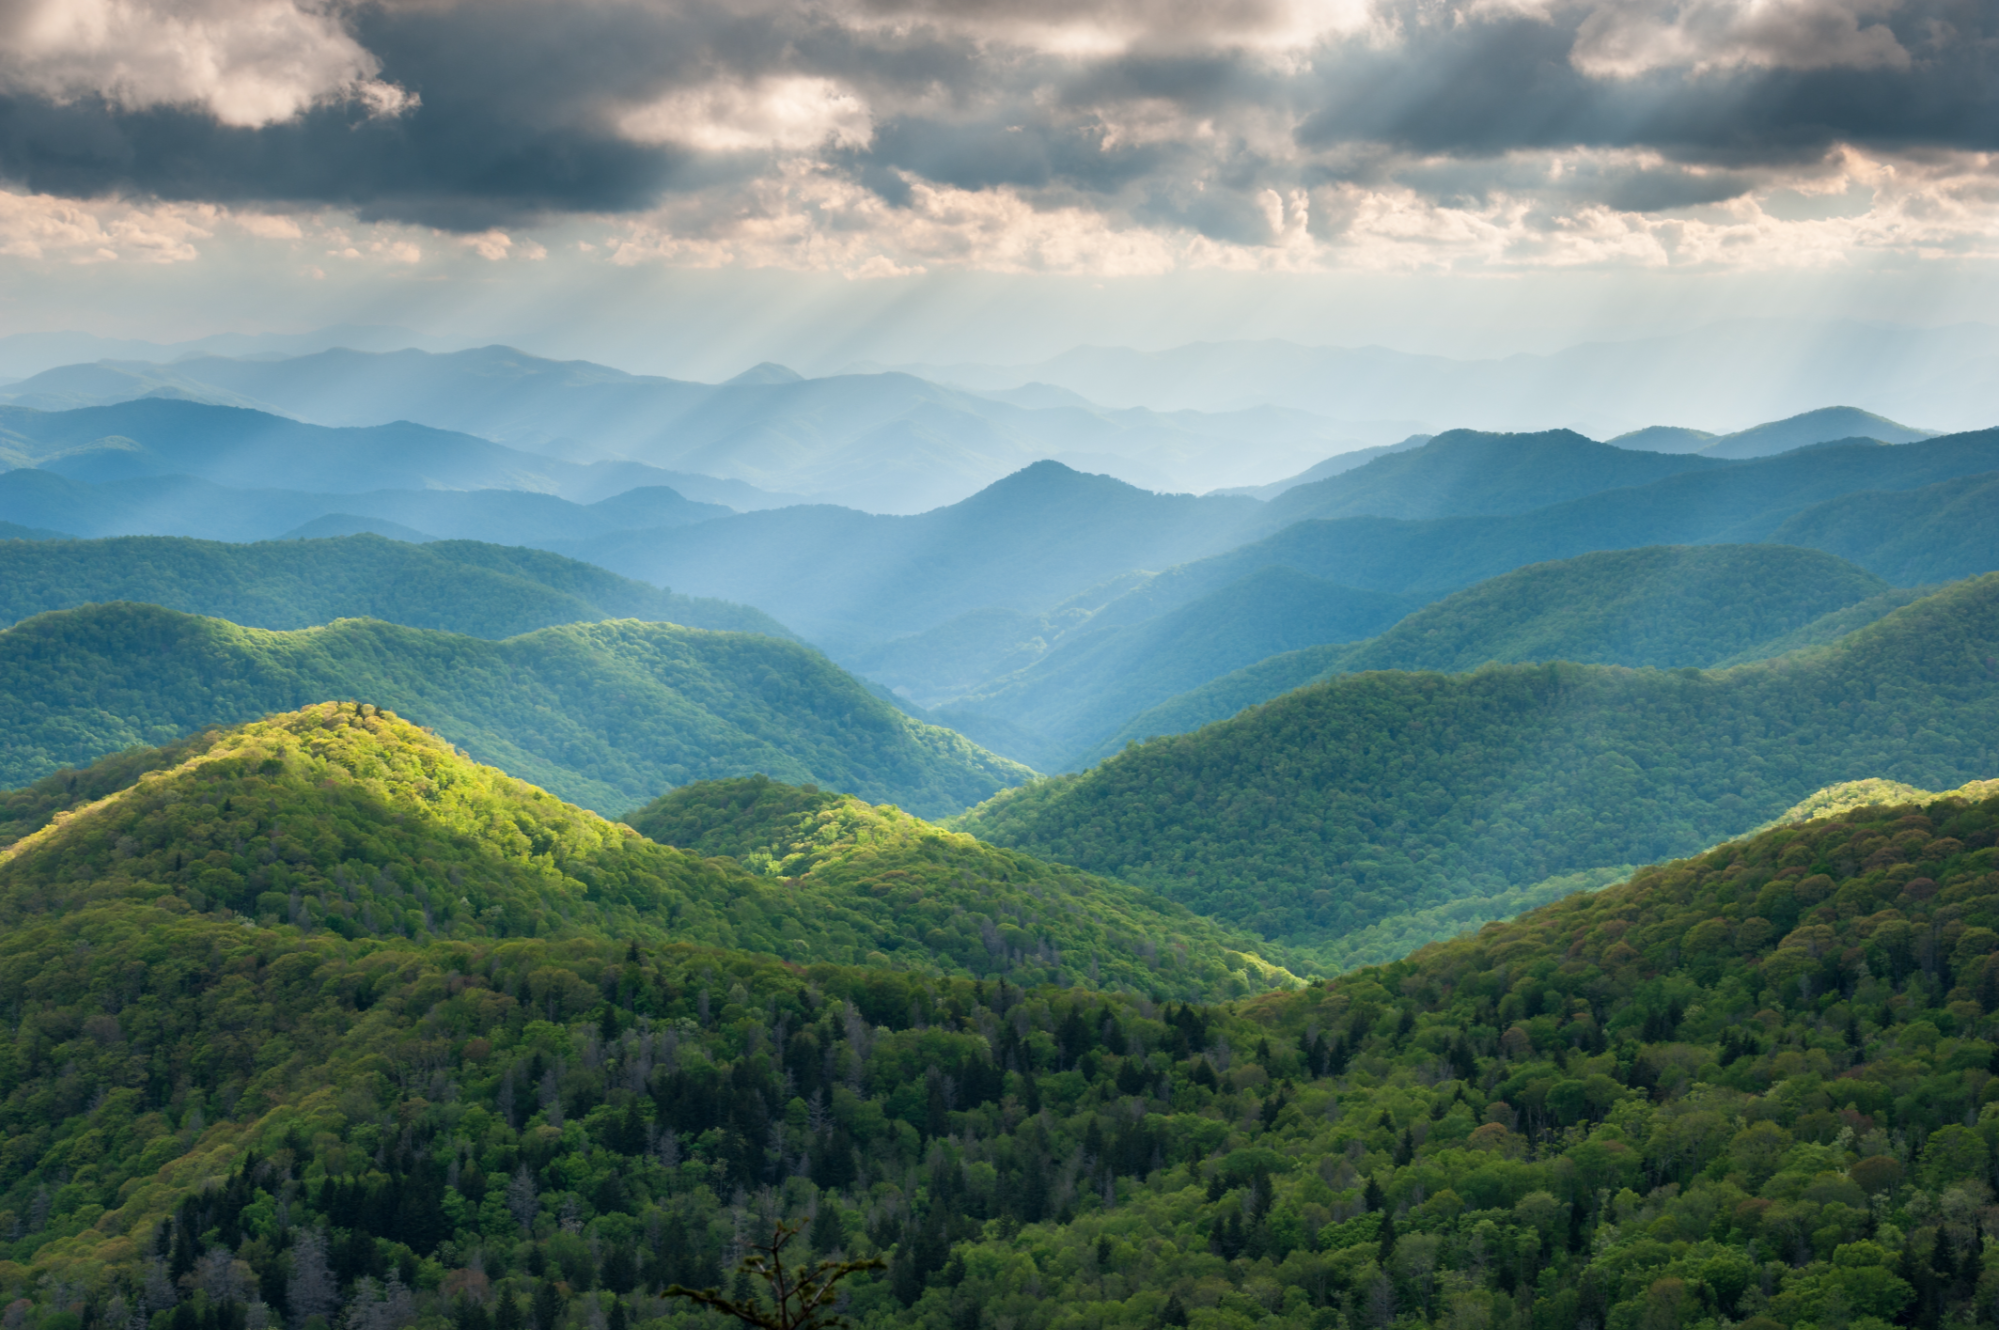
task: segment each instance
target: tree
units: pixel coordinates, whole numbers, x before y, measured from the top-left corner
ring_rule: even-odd
[[[821,1260],[798,1271],[786,1271],[781,1252],[803,1226],[778,1223],[767,1243],[753,1246],[737,1268],[743,1274],[761,1281],[772,1305],[766,1308],[753,1297],[728,1298],[717,1288],[693,1290],[676,1283],[663,1290],[668,1297],[683,1298],[721,1312],[760,1330],[828,1330],[846,1323],[830,1306],[839,1282],[852,1274],[882,1269],[885,1263],[877,1258],[855,1261]]]
[[[330,1317],[337,1304],[336,1286],[327,1260],[326,1239],[323,1230],[312,1228],[299,1232],[293,1254],[293,1269],[286,1289],[288,1309],[294,1326],[303,1326],[312,1316]]]

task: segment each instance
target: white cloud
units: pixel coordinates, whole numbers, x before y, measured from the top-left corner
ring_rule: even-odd
[[[694,149],[725,152],[768,150],[802,152],[825,147],[864,147],[873,137],[873,123],[868,107],[858,96],[828,78],[777,75],[747,83],[719,80],[699,87],[680,90],[651,103],[625,112],[618,121],[621,132],[636,141],[650,143],[678,143]]]
[[[1907,69],[1911,58],[1888,27],[1875,21],[1896,7],[1893,0],[1609,0],[1596,6],[1579,27],[1571,58],[1576,68],[1593,77],[1627,78],[1661,69],[1685,69],[1698,73],[1748,68],[1830,69]]]
[[[255,127],[290,120],[317,103],[355,101],[376,115],[396,115],[416,105],[413,95],[379,79],[380,64],[321,6],[286,0],[18,0],[0,6],[0,89],[64,100],[95,96],[129,110],[164,105],[198,107],[230,126]]]

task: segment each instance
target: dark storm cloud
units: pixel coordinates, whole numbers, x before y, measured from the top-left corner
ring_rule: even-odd
[[[1367,37],[1333,37],[1277,55],[1230,35],[1280,26],[1289,9],[1275,1],[1000,5],[983,0],[826,5],[513,2],[378,4],[348,11],[347,31],[379,64],[378,79],[417,99],[396,115],[325,97],[301,115],[256,127],[223,125],[197,105],[126,106],[109,95],[60,97],[0,77],[0,177],[46,193],[351,208],[361,215],[470,230],[553,214],[630,212],[769,172],[772,152],[696,150],[664,133],[635,137],[620,117],[681,91],[785,77],[830,80],[867,107],[866,141],[821,149],[823,161],[898,204],[914,179],[974,190],[1001,187],[1226,239],[1255,241],[1270,229],[1260,195],[1331,180],[1398,180],[1434,198],[1477,197],[1495,188],[1526,189],[1644,212],[1738,197],[1768,168],[1813,163],[1841,142],[1884,151],[1999,149],[1999,7],[1988,0],[1911,0],[1877,21],[1826,2],[1749,12],[1730,0],[1654,12],[1633,0],[1558,5],[1543,16],[1385,0]],[[1652,150],[1673,164],[1566,178],[1508,177],[1492,165],[1510,154],[1582,147]],[[1036,39],[1034,26],[1091,20],[1118,37],[1107,55]],[[1646,56],[1646,43],[1670,23],[1688,58]]]

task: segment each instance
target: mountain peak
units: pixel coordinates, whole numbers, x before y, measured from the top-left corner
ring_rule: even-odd
[[[767,361],[756,365],[724,381],[722,386],[755,386],[797,383],[805,381],[805,376],[781,364]]]

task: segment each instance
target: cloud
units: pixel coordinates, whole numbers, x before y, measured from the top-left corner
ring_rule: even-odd
[[[1976,247],[1994,219],[1975,188],[1999,150],[1999,9],[1984,0],[677,0],[152,0],[0,0],[0,177],[23,195],[290,215],[319,209],[387,228],[428,257],[425,228],[468,237],[451,252],[521,257],[528,233],[580,216],[607,221],[599,255],[623,262],[771,263],[887,275],[920,267],[1140,271],[1178,265],[1422,264],[1446,253],[1483,264],[1722,263],[1735,251],[1773,256],[1780,234],[1817,256],[1820,220],[1865,244]],[[1877,227],[1763,210],[1759,198],[1815,193],[1863,164],[1891,185],[1867,184]],[[1924,190],[1945,230],[1915,224]]]
[[[721,152],[760,151],[805,151],[823,147],[856,148],[865,146],[872,137],[872,121],[866,104],[830,79],[803,76],[763,77],[747,83],[718,80],[701,87],[678,90],[617,117],[617,126],[626,136],[643,143],[675,143],[697,150]]]
[[[10,0],[0,6],[0,90],[62,102],[94,98],[125,113],[163,106],[197,107],[225,126],[256,128],[292,119],[311,107],[329,103],[354,103],[374,115],[397,115],[415,104],[407,90],[377,78],[380,62],[329,14],[283,0]]]

